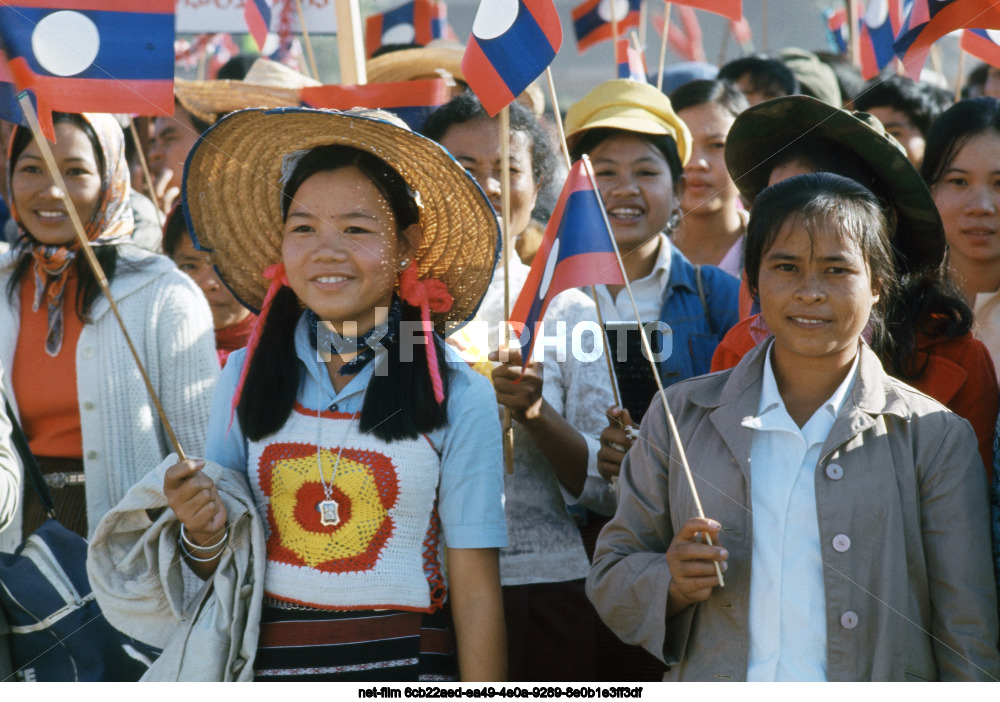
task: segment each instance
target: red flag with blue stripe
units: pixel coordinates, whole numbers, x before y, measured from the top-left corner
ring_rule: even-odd
[[[894,43],[895,53],[903,62],[907,74],[917,81],[932,44],[946,34],[959,29],[1000,29],[1000,4],[995,0],[909,0],[904,6],[904,16],[899,34]]]
[[[617,40],[616,49],[617,77],[645,83],[648,82],[644,57],[641,51],[632,46],[628,37]]]
[[[29,124],[24,115],[17,98],[18,91],[14,83],[13,75],[9,72],[8,63],[5,52],[0,46],[0,119],[27,127]]]
[[[263,49],[271,25],[272,13],[271,0],[245,0],[244,11],[244,18],[250,33],[257,44],[259,50]]]
[[[866,10],[860,21],[860,53],[862,77],[866,80],[871,80],[896,58],[893,48],[895,37],[895,29],[898,25],[898,16],[895,21],[890,10],[890,0],[869,0]]]
[[[961,49],[990,65],[996,67],[1000,67],[1000,32],[995,30],[977,29],[968,29],[963,32],[960,42]]]
[[[581,159],[572,166],[554,211],[549,221],[525,283],[511,311],[510,322],[518,336],[525,366],[530,358],[540,323],[552,299],[561,292],[570,288],[601,284],[624,285],[625,282],[604,215],[604,205],[593,185],[593,173],[588,159]]]
[[[327,85],[302,88],[299,93],[300,100],[309,107],[344,110],[355,107],[378,108],[392,112],[402,119],[414,131],[419,131],[427,117],[433,110],[449,101],[452,91],[446,80],[434,79],[355,85]]]
[[[498,2],[484,0],[478,8],[473,27],[461,64],[464,77],[489,115],[494,116],[515,99],[550,65],[562,43],[562,32],[557,12],[551,0],[518,0],[514,2]]]
[[[619,37],[626,35],[629,30],[639,26],[641,0],[585,0],[573,9],[571,14],[579,52],[583,53],[593,45],[613,38],[612,10],[613,11]]]
[[[146,0],[140,4],[132,0],[5,0],[0,6],[0,43],[8,58],[8,69],[18,90],[30,89],[37,97],[40,121],[51,138],[51,111],[78,112],[111,112],[141,114],[173,114],[174,32],[174,0]]]
[[[388,11],[370,16],[366,22],[366,54],[369,58],[380,46],[394,44],[415,44],[423,46],[436,39],[458,40],[447,20],[447,7],[444,2],[433,0],[413,0]]]

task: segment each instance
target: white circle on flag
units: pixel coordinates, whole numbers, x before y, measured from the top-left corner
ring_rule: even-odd
[[[984,31],[986,31],[988,37],[996,44],[1000,44],[1000,30],[988,29]]]
[[[884,24],[888,17],[888,5],[887,0],[871,0],[868,5],[865,15],[865,24],[869,27],[878,27]]]
[[[82,13],[71,11],[57,11],[44,17],[33,30],[31,41],[34,54],[41,67],[52,74],[63,77],[77,75],[91,66],[96,58],[100,47],[100,34],[93,21]]]
[[[407,23],[395,25],[387,30],[382,36],[382,42],[384,45],[395,44],[409,44],[414,42],[416,34],[414,25]]]
[[[628,0],[613,0],[614,4],[614,11],[615,21],[623,21],[628,14],[630,8]],[[601,0],[598,7],[598,14],[603,21],[608,22],[612,22],[612,17],[611,11],[612,7],[612,0]]]
[[[519,0],[490,0],[480,4],[474,21],[473,32],[475,37],[487,40],[495,38],[503,34],[514,24],[519,12],[520,4]]]
[[[554,242],[552,247],[548,255],[548,259],[539,288],[538,299],[544,299],[548,291],[549,286],[551,282],[558,259],[560,240],[557,238]]]

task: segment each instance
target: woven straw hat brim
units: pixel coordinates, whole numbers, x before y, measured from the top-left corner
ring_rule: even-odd
[[[205,122],[214,123],[219,116],[238,110],[254,107],[272,108],[297,106],[301,104],[298,89],[255,84],[234,80],[217,80],[191,81],[176,79],[174,89],[177,100],[185,110]]]
[[[742,195],[750,203],[767,187],[770,175],[768,165],[774,155],[791,146],[814,140],[825,140],[848,149],[870,168],[884,184],[891,196],[902,227],[897,226],[897,231],[907,231],[912,237],[906,240],[894,239],[893,244],[904,256],[912,269],[939,266],[943,259],[945,248],[943,225],[929,189],[893,138],[849,112],[808,96],[797,95],[769,100],[747,109],[736,118],[726,139],[725,160],[730,174]]]
[[[432,315],[436,329],[443,333],[448,323],[467,321],[475,314],[491,279],[501,249],[500,229],[495,213],[483,192],[460,164],[437,143],[405,129],[379,120],[334,111],[298,108],[268,110],[247,109],[226,116],[202,135],[186,162],[182,200],[189,229],[199,249],[209,250],[222,279],[241,302],[259,311],[268,286],[262,271],[281,260],[282,231],[280,175],[283,156],[293,151],[335,144],[350,146],[372,153],[394,168],[419,196],[420,223],[423,235],[414,260],[420,279],[437,278],[446,284],[455,301],[450,311]]]

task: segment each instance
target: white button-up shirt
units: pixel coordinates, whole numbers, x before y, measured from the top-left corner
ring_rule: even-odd
[[[647,322],[660,319],[664,291],[669,281],[672,246],[668,238],[661,232],[657,257],[652,271],[646,276],[629,282],[640,316],[640,321]],[[635,312],[628,294],[623,286],[613,298],[606,285],[596,285],[597,301],[604,322],[623,321],[636,321]]]
[[[751,497],[753,513],[753,533],[749,612],[749,656],[747,681],[823,681],[827,680],[826,608],[822,558],[815,491],[815,474],[821,449],[853,385],[857,370],[857,355],[849,374],[829,399],[821,406],[801,429],[792,420],[779,393],[772,367],[773,342],[766,355],[758,416],[745,419],[742,425],[754,430],[751,447]]]

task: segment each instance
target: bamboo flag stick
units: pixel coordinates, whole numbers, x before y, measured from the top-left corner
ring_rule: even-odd
[[[317,80],[321,80],[307,27],[305,18],[300,0],[295,0],[295,3],[303,38],[306,48],[310,66],[311,66],[311,77]]]
[[[966,53],[960,46],[959,51],[958,64],[954,98],[955,102],[960,101],[965,78],[965,67]]]
[[[640,0],[639,17],[639,21],[638,38],[640,46],[645,47],[648,18],[648,4],[647,0]]]
[[[362,85],[367,83],[366,68],[361,25],[360,9],[357,0],[338,0],[334,3],[337,14],[337,32],[338,54],[340,64],[341,84],[348,85]]]
[[[136,127],[134,118],[129,117],[130,130],[134,141],[148,191],[151,200],[154,206],[158,225],[162,232],[164,224],[160,204],[157,199],[153,182],[145,155],[142,141],[141,141]]]
[[[556,125],[559,143],[567,168],[571,168],[572,164],[562,122],[556,108]],[[604,335],[605,343],[605,350],[610,349],[611,345],[603,319],[595,285],[590,285],[591,294],[595,303],[598,321]],[[605,357],[614,398],[615,405],[621,407],[622,405],[609,351],[605,351]],[[554,81],[550,67],[546,67],[546,76],[550,95],[553,105],[558,105]],[[632,32],[633,38],[637,40],[636,33]]]
[[[169,440],[181,462],[187,458],[167,418],[156,392],[120,315],[116,304],[111,294],[106,276],[98,261],[86,236],[76,208],[68,194],[68,190],[53,157],[48,141],[42,134],[34,108],[27,93],[21,92],[18,97],[21,108],[27,119],[37,144],[56,187],[69,215],[85,258],[90,266],[101,289],[108,301],[145,383],[148,392]]]
[[[509,259],[512,243],[509,231],[510,225],[510,160],[509,149],[510,143],[509,106],[505,106],[500,113],[501,178],[501,218],[503,238],[504,298],[504,320],[510,320],[510,282]],[[512,419],[512,413],[509,407],[505,407],[503,415],[503,450],[506,473],[513,474],[513,457],[514,441]],[[500,340],[505,349],[510,338],[509,330],[505,329],[505,339]]]
[[[671,435],[677,446],[683,468],[696,507],[697,515],[701,518],[706,518],[701,502],[677,427],[665,397],[664,390],[647,337],[639,321],[640,333],[644,354],[650,364],[657,387],[657,394],[661,401],[668,423]],[[601,210],[606,228],[613,247],[636,319],[640,321],[640,316],[610,223],[602,202]],[[601,197],[588,156],[584,154],[585,168],[596,193]],[[720,564],[716,560],[714,564],[720,587],[725,586]],[[708,533],[703,533],[707,544],[712,545],[712,541]]]
[[[849,48],[851,61],[854,65],[860,67],[861,63],[860,54],[860,33],[858,29],[859,20],[858,9],[859,9],[854,0],[845,0],[850,46]]]
[[[665,14],[661,42],[657,83],[657,88],[662,91],[662,89],[669,29],[670,22],[671,2],[665,2]]]

